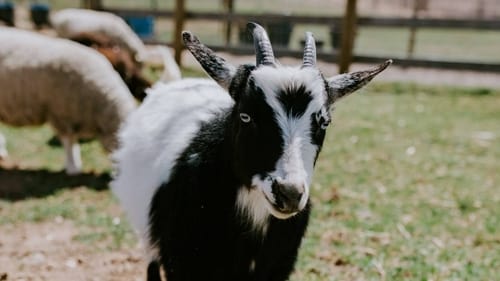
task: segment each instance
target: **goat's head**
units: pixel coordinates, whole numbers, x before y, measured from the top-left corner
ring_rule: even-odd
[[[315,162],[323,143],[326,130],[331,121],[330,110],[336,101],[362,87],[389,65],[391,61],[386,62],[372,70],[343,74],[326,79],[316,65],[315,41],[311,33],[306,33],[306,41],[302,65],[298,67],[287,67],[279,65],[274,58],[272,47],[266,32],[262,27],[254,23],[249,23],[248,27],[253,35],[256,52],[256,65],[243,65],[236,68],[202,44],[189,32],[183,32],[183,38],[186,46],[210,76],[229,92],[235,103],[232,116],[232,136],[235,171],[249,188],[259,190],[258,195],[264,197],[271,214],[278,218],[288,218],[303,209],[308,201],[310,184]]]

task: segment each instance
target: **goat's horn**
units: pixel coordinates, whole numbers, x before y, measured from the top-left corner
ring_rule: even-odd
[[[187,48],[201,65],[206,72],[217,82],[223,87],[227,89],[229,86],[231,80],[236,71],[235,67],[228,63],[221,57],[217,56],[212,50],[200,42],[198,38],[190,32],[184,31],[182,34],[182,36],[184,43]]]
[[[271,43],[266,32],[263,27],[250,21],[247,25],[247,29],[253,34],[254,45],[256,53],[256,61],[257,67],[261,65],[274,65],[275,60],[272,48]]]
[[[316,64],[316,47],[314,38],[311,32],[306,32],[305,44],[304,49],[303,61],[302,68],[307,67],[314,67]]]

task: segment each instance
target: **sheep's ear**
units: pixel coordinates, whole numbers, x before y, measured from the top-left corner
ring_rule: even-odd
[[[189,31],[184,31],[182,35],[184,43],[187,48],[193,55],[207,73],[211,77],[220,85],[224,88],[228,89],[232,79],[237,69],[232,65],[228,63],[222,58],[218,56],[210,49],[199,41],[199,39]]]
[[[369,82],[378,74],[387,68],[391,63],[392,65],[392,60],[387,60],[387,61],[372,69],[356,72],[348,73],[337,75],[327,79],[329,88],[329,98],[331,103],[332,103],[345,96],[363,87]]]

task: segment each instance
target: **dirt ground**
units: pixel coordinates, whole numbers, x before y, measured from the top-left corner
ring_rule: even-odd
[[[75,281],[97,281],[104,280],[108,281],[129,280],[145,280],[145,265],[142,259],[140,249],[101,252],[91,251],[88,245],[73,241],[73,237],[78,234],[71,222],[65,221],[61,218],[57,218],[53,221],[41,223],[24,223],[13,225],[5,225],[0,228],[0,281],[35,281],[39,280],[64,281],[70,280]]]

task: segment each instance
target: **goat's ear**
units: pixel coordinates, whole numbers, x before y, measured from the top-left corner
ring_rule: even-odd
[[[199,39],[189,31],[184,31],[182,35],[184,43],[187,48],[201,65],[206,72],[211,77],[220,85],[224,88],[228,89],[232,79],[237,69],[232,65],[228,63],[222,58],[218,56],[210,49],[199,41]]]
[[[392,60],[387,60],[387,61],[372,69],[356,72],[348,73],[337,75],[327,79],[329,91],[329,99],[331,103],[332,103],[345,96],[361,88],[367,84],[378,74],[387,68],[391,63],[392,65]]]

